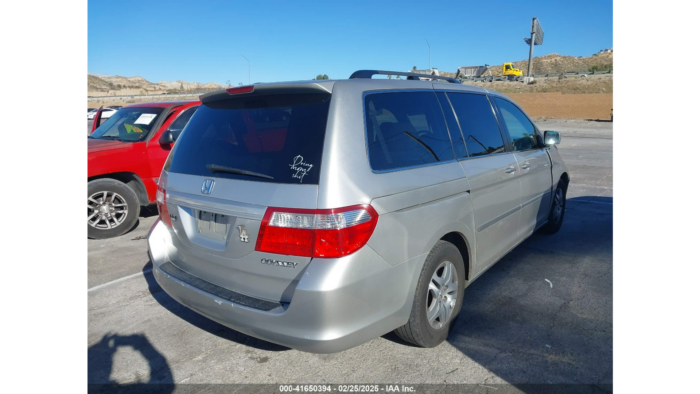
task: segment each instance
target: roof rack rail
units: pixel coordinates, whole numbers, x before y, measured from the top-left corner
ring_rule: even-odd
[[[372,70],[358,70],[351,75],[349,79],[371,79],[373,75],[387,75],[406,76],[408,80],[419,80],[419,78],[427,78],[434,79],[445,80],[451,83],[461,84],[461,82],[454,78],[435,75],[405,72],[390,71]]]

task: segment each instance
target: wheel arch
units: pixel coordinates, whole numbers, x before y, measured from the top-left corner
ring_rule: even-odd
[[[461,233],[457,231],[453,231],[444,235],[440,240],[442,240],[451,243],[456,246],[460,253],[462,257],[465,271],[465,277],[466,281],[470,281],[471,277],[472,270],[471,269],[472,259],[470,258],[471,254],[471,249],[469,244],[465,236]]]
[[[103,174],[91,177],[88,177],[88,182],[100,179],[113,179],[122,182],[131,188],[137,196],[140,206],[147,206],[149,203],[148,193],[142,180],[137,174],[129,172],[116,172],[114,173]]]
[[[568,189],[568,187],[570,180],[569,174],[567,172],[563,172],[560,178],[560,181],[563,181],[565,185],[565,189]]]

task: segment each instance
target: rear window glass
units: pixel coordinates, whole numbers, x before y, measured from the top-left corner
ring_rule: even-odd
[[[318,184],[320,167],[330,98],[329,94],[297,94],[285,95],[257,96],[213,102],[201,105],[191,118],[179,139],[172,156],[169,171],[176,173],[274,183],[307,184]]]
[[[370,165],[373,170],[381,171],[411,167],[452,160],[455,158],[450,139],[441,110],[434,92],[398,92],[394,93],[380,93],[367,95],[365,99],[365,110],[367,133],[367,143]]]

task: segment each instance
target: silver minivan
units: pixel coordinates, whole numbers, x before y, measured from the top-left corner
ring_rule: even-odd
[[[550,130],[542,134],[523,110],[507,97],[492,90],[462,84],[451,78],[406,73],[364,70],[354,73],[349,79],[260,84],[231,88],[201,96],[202,104],[181,135],[160,176],[157,198],[160,216],[147,237],[155,280],[172,298],[204,316],[250,336],[309,352],[326,353],[343,351],[394,330],[400,338],[421,347],[433,347],[445,340],[461,309],[464,288],[536,230],[554,234],[562,226],[569,175],[557,149],[559,134]],[[407,79],[372,79],[376,75],[403,75]]]

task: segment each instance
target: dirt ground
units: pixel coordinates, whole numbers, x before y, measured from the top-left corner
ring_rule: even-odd
[[[613,94],[572,94],[550,93],[511,93],[507,95],[523,108],[531,117],[541,117],[563,119],[577,119],[610,120],[613,106]]]

